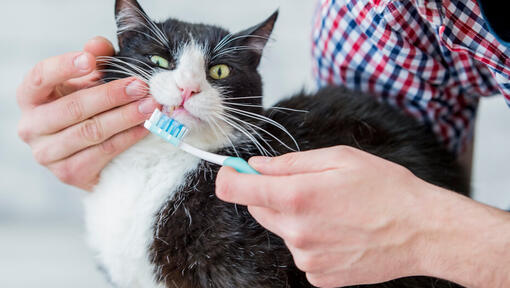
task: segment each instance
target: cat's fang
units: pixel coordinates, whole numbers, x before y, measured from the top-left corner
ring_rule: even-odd
[[[176,106],[170,106],[164,105],[162,109],[162,112],[168,116],[171,116],[175,110],[176,108]]]

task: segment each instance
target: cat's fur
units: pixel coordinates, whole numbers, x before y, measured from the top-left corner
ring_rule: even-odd
[[[277,154],[288,153],[296,144],[288,134],[273,124],[254,118],[252,113],[263,115],[287,128],[301,150],[340,145],[353,146],[405,166],[421,179],[467,194],[468,188],[452,155],[441,147],[427,128],[387,106],[376,102],[373,97],[339,88],[326,88],[313,95],[298,95],[280,102],[276,106],[309,111],[305,113],[287,110],[260,108],[261,99],[256,97],[262,94],[262,82],[257,70],[262,50],[273,28],[277,13],[258,25],[227,38],[229,34],[225,29],[207,25],[186,23],[171,19],[154,25],[135,0],[117,0],[116,5],[120,50],[115,59],[111,59],[106,80],[124,77],[126,72],[140,74],[148,83],[155,99],[167,106],[179,105],[182,101],[177,86],[195,84],[197,93],[187,101],[184,107],[201,121],[182,114],[180,120],[190,127],[192,132],[185,141],[210,151],[227,155],[239,154],[245,159],[262,153],[250,138],[268,131],[281,141],[265,134],[267,143],[259,140],[266,149]],[[218,167],[190,156],[154,136],[149,136],[116,158],[104,170],[94,192],[85,201],[87,225],[91,247],[97,252],[98,259],[114,284],[119,287],[180,287],[311,287],[304,274],[295,267],[290,253],[280,238],[260,226],[250,215],[245,207],[224,203],[215,197],[214,183]],[[452,283],[427,277],[411,277],[370,287],[455,287]],[[202,124],[216,115],[217,111],[234,113],[239,120],[244,122],[246,133],[241,133],[219,118],[214,123]],[[227,63],[232,69],[231,77],[215,81],[207,73],[208,67]],[[149,54],[163,56],[171,62],[168,70],[156,68],[148,59]],[[234,39],[223,48],[240,47],[244,49],[214,50],[223,39]],[[238,108],[242,111],[226,110],[220,107]],[[154,27],[158,27],[163,35],[158,35]]]

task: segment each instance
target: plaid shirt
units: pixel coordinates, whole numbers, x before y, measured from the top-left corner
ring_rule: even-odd
[[[442,142],[453,151],[460,152],[471,139],[479,97],[501,93],[510,105],[510,45],[496,36],[484,18],[477,0],[320,0],[317,11],[313,39],[314,72],[319,86],[338,84],[377,95],[382,100],[403,110],[430,126]]]

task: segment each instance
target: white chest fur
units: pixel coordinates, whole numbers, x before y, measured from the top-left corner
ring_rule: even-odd
[[[144,140],[116,158],[102,173],[100,182],[92,193],[85,199],[86,225],[88,230],[89,242],[96,253],[99,261],[108,271],[113,282],[121,288],[142,287],[146,288],[161,287],[154,281],[154,267],[150,263],[148,250],[153,239],[155,218],[160,208],[176,191],[184,183],[186,174],[197,167],[199,160],[152,136]]]

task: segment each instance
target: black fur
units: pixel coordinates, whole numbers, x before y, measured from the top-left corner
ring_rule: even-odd
[[[187,184],[163,205],[154,222],[159,227],[150,248],[157,278],[169,287],[189,288],[202,287],[311,287],[304,274],[295,267],[290,253],[280,238],[262,227],[252,218],[245,207],[225,203],[216,198],[213,188],[218,166],[202,162],[198,168],[187,176]],[[284,125],[297,140],[301,150],[342,145],[353,146],[405,166],[419,177],[431,183],[467,194],[469,188],[453,156],[440,146],[429,129],[390,107],[375,101],[373,97],[338,87],[329,87],[313,95],[301,94],[280,102],[276,106],[306,110],[310,113],[286,112],[274,109],[242,108],[247,111],[262,114]],[[157,24],[170,39],[169,50],[159,46],[142,33],[126,32],[119,36],[120,49],[118,56],[133,57],[149,65],[153,65],[148,59],[148,55],[159,55],[167,57],[175,68],[177,63],[172,52],[184,43],[191,41],[209,45],[210,60],[214,58],[213,47],[229,33],[222,28],[200,24],[191,24],[172,19]],[[227,87],[229,92],[224,97],[256,96],[262,94],[262,80],[256,69],[261,57],[261,49],[253,49],[233,52],[216,58],[206,65],[227,64],[233,69],[231,77],[218,81],[208,79],[213,86]],[[252,35],[258,36],[241,38],[230,43],[227,47],[242,46],[259,47],[264,46],[277,18],[276,12],[264,22],[233,36]],[[369,287],[460,287],[446,281],[425,277],[412,277],[375,285]],[[294,142],[284,133],[272,125],[237,115],[270,132],[292,146]],[[245,159],[260,154],[255,146],[247,140],[237,149]],[[135,0],[117,0],[116,12],[135,7],[141,9]],[[270,144],[280,155],[290,151],[274,139]],[[237,102],[259,105],[262,101],[257,98],[247,98]],[[235,152],[229,147],[217,153],[231,155]],[[105,79],[124,77],[119,74],[109,73]],[[133,21],[148,21],[144,18],[133,15]],[[149,33],[141,24],[137,30]],[[156,219],[166,219],[162,223]]]
[[[218,167],[203,162],[199,168],[188,176],[187,183],[160,213],[171,216],[159,228],[152,247],[153,261],[160,268],[158,276],[170,287],[176,283],[178,287],[311,287],[306,280],[305,275],[296,268],[289,252],[280,238],[260,226],[250,215],[245,207],[225,203],[215,197],[214,182]],[[378,103],[372,97],[337,87],[330,87],[320,91],[315,95],[297,95],[276,105],[298,109],[309,109],[310,113],[263,112],[268,116],[282,124],[296,137],[302,150],[339,145],[347,145],[356,147],[405,166],[420,178],[443,187],[466,193],[468,188],[451,154],[439,146],[431,132],[426,128],[389,107]],[[366,287],[401,288],[406,287],[460,287],[446,281],[425,277],[412,277]],[[287,138],[285,133],[271,125],[262,122],[256,124],[283,139]],[[241,152],[244,159],[257,154],[255,145],[246,144]],[[287,153],[287,149],[277,143],[272,143],[280,153]],[[229,148],[219,153],[234,153]]]

